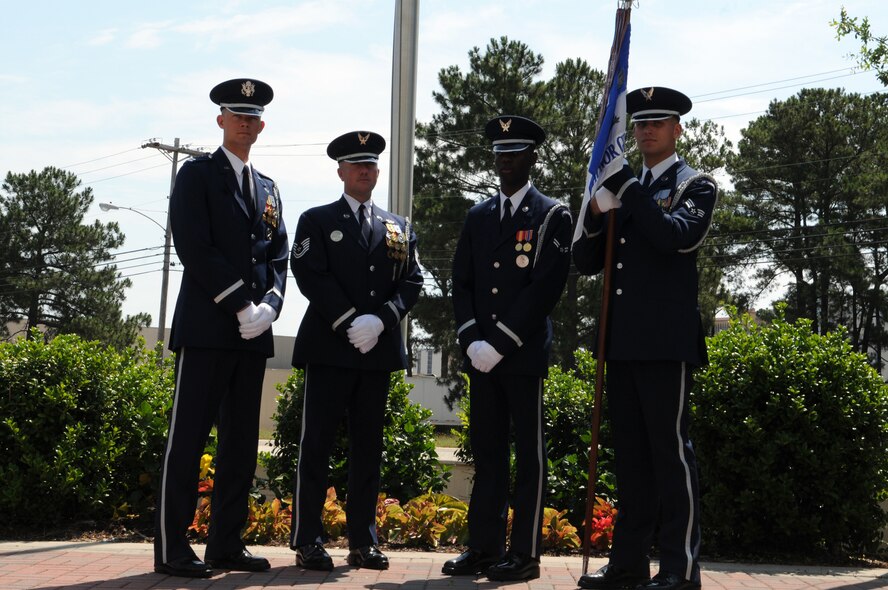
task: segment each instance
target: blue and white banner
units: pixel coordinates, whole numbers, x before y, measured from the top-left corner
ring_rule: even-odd
[[[623,165],[627,123],[626,100],[630,35],[631,26],[627,23],[626,28],[609,88],[606,88],[606,111],[594,142],[587,173],[587,182],[573,240],[575,243],[583,234],[583,222],[591,198],[606,179],[621,169]]]

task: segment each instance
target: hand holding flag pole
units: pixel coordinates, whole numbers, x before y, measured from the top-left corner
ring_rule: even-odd
[[[573,241],[584,239],[583,234],[586,212],[591,200],[604,181],[623,167],[626,127],[626,89],[630,32],[630,16],[632,0],[620,0],[616,15],[615,34],[610,55],[604,93],[596,128],[595,138],[588,168],[587,183]],[[607,227],[602,302],[599,319],[595,392],[591,430],[586,508],[583,536],[582,575],[588,572],[591,530],[594,511],[597,474],[598,445],[604,376],[606,337],[613,258],[615,223],[615,211],[610,211]]]

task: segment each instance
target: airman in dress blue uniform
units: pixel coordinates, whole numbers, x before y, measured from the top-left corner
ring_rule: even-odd
[[[698,302],[697,251],[708,232],[717,198],[715,180],[692,169],[675,153],[676,140],[681,134],[680,116],[691,110],[691,100],[680,92],[662,86],[635,90],[627,95],[627,110],[632,116],[634,136],[644,160],[640,183],[627,165],[607,180],[591,201],[584,220],[583,236],[574,244],[574,262],[583,274],[596,274],[604,269],[606,240],[615,238],[610,299],[611,303],[605,351],[596,351],[597,358],[607,360],[607,393],[614,440],[618,511],[609,563],[600,570],[580,577],[579,586],[601,590],[641,587],[662,590],[695,590],[700,588],[699,549],[700,544],[699,493],[695,453],[688,437],[688,397],[692,384],[692,368],[706,362],[707,358]],[[649,554],[654,541],[660,550],[659,573],[650,579]],[[607,236],[607,218],[615,214],[615,236]]]
[[[546,480],[546,447],[543,426],[542,383],[547,374],[553,327],[548,316],[560,298],[570,265],[571,217],[567,207],[540,193],[529,181],[530,172],[537,159],[536,147],[545,141],[545,131],[532,120],[517,116],[498,116],[487,123],[484,131],[493,144],[495,168],[500,180],[500,192],[470,209],[458,241],[453,264],[453,301],[459,343],[466,356],[466,367],[470,380],[470,438],[476,467],[468,516],[469,550],[445,563],[442,572],[451,576],[484,573],[492,580],[518,580],[538,577],[543,503]],[[506,529],[509,504],[509,472],[510,422],[514,425],[517,471],[513,500],[514,514],[508,554],[506,550]]]
[[[255,170],[249,162],[249,150],[264,127],[261,115],[274,94],[269,84],[253,79],[233,79],[215,86],[209,96],[221,108],[216,122],[223,131],[223,144],[214,154],[186,162],[178,174],[170,202],[170,222],[176,251],[184,270],[172,324],[170,348],[176,352],[176,388],[158,495],[155,538],[155,571],[171,575],[208,578],[212,568],[257,571],[268,569],[268,560],[250,555],[240,538],[248,513],[248,496],[255,472],[261,395],[266,359],[274,354],[271,324],[282,310],[289,249],[278,188],[273,180]],[[218,435],[217,463],[205,562],[198,559],[186,540],[186,532],[194,517],[200,458],[212,426],[216,424]]]
[[[370,198],[379,174],[378,157],[386,143],[378,133],[357,130],[334,139],[327,148],[328,156],[338,162],[338,173],[345,189],[338,201],[304,211],[298,223],[290,264],[298,286],[309,303],[297,334],[292,365],[305,369],[305,400],[294,490],[294,507],[290,545],[296,552],[296,564],[308,569],[331,570],[334,564],[325,549],[321,514],[326,495],[329,458],[342,417],[346,415],[350,442],[346,512],[349,546],[348,563],[358,567],[387,570],[389,561],[379,549],[375,521],[380,479],[383,427],[391,372],[406,369],[406,354],[400,328],[402,320],[417,301],[423,282],[416,254],[417,239],[409,220],[384,210]]]

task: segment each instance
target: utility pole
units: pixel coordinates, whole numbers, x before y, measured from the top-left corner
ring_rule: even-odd
[[[167,214],[166,218],[164,252],[159,319],[157,337],[157,343],[165,341],[165,332],[167,297],[169,278],[171,244],[172,240],[171,232],[169,200],[174,189],[178,163],[178,157],[180,153],[185,154],[190,157],[197,157],[207,154],[205,152],[184,147],[180,147],[180,139],[176,137],[172,146],[166,145],[156,141],[149,141],[143,144],[141,148],[153,148],[162,151],[172,162],[170,187],[167,199]]]

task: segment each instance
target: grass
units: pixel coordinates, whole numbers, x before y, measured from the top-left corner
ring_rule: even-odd
[[[435,441],[437,447],[458,447],[458,438],[451,431],[452,427],[446,426],[439,426],[435,428]]]

